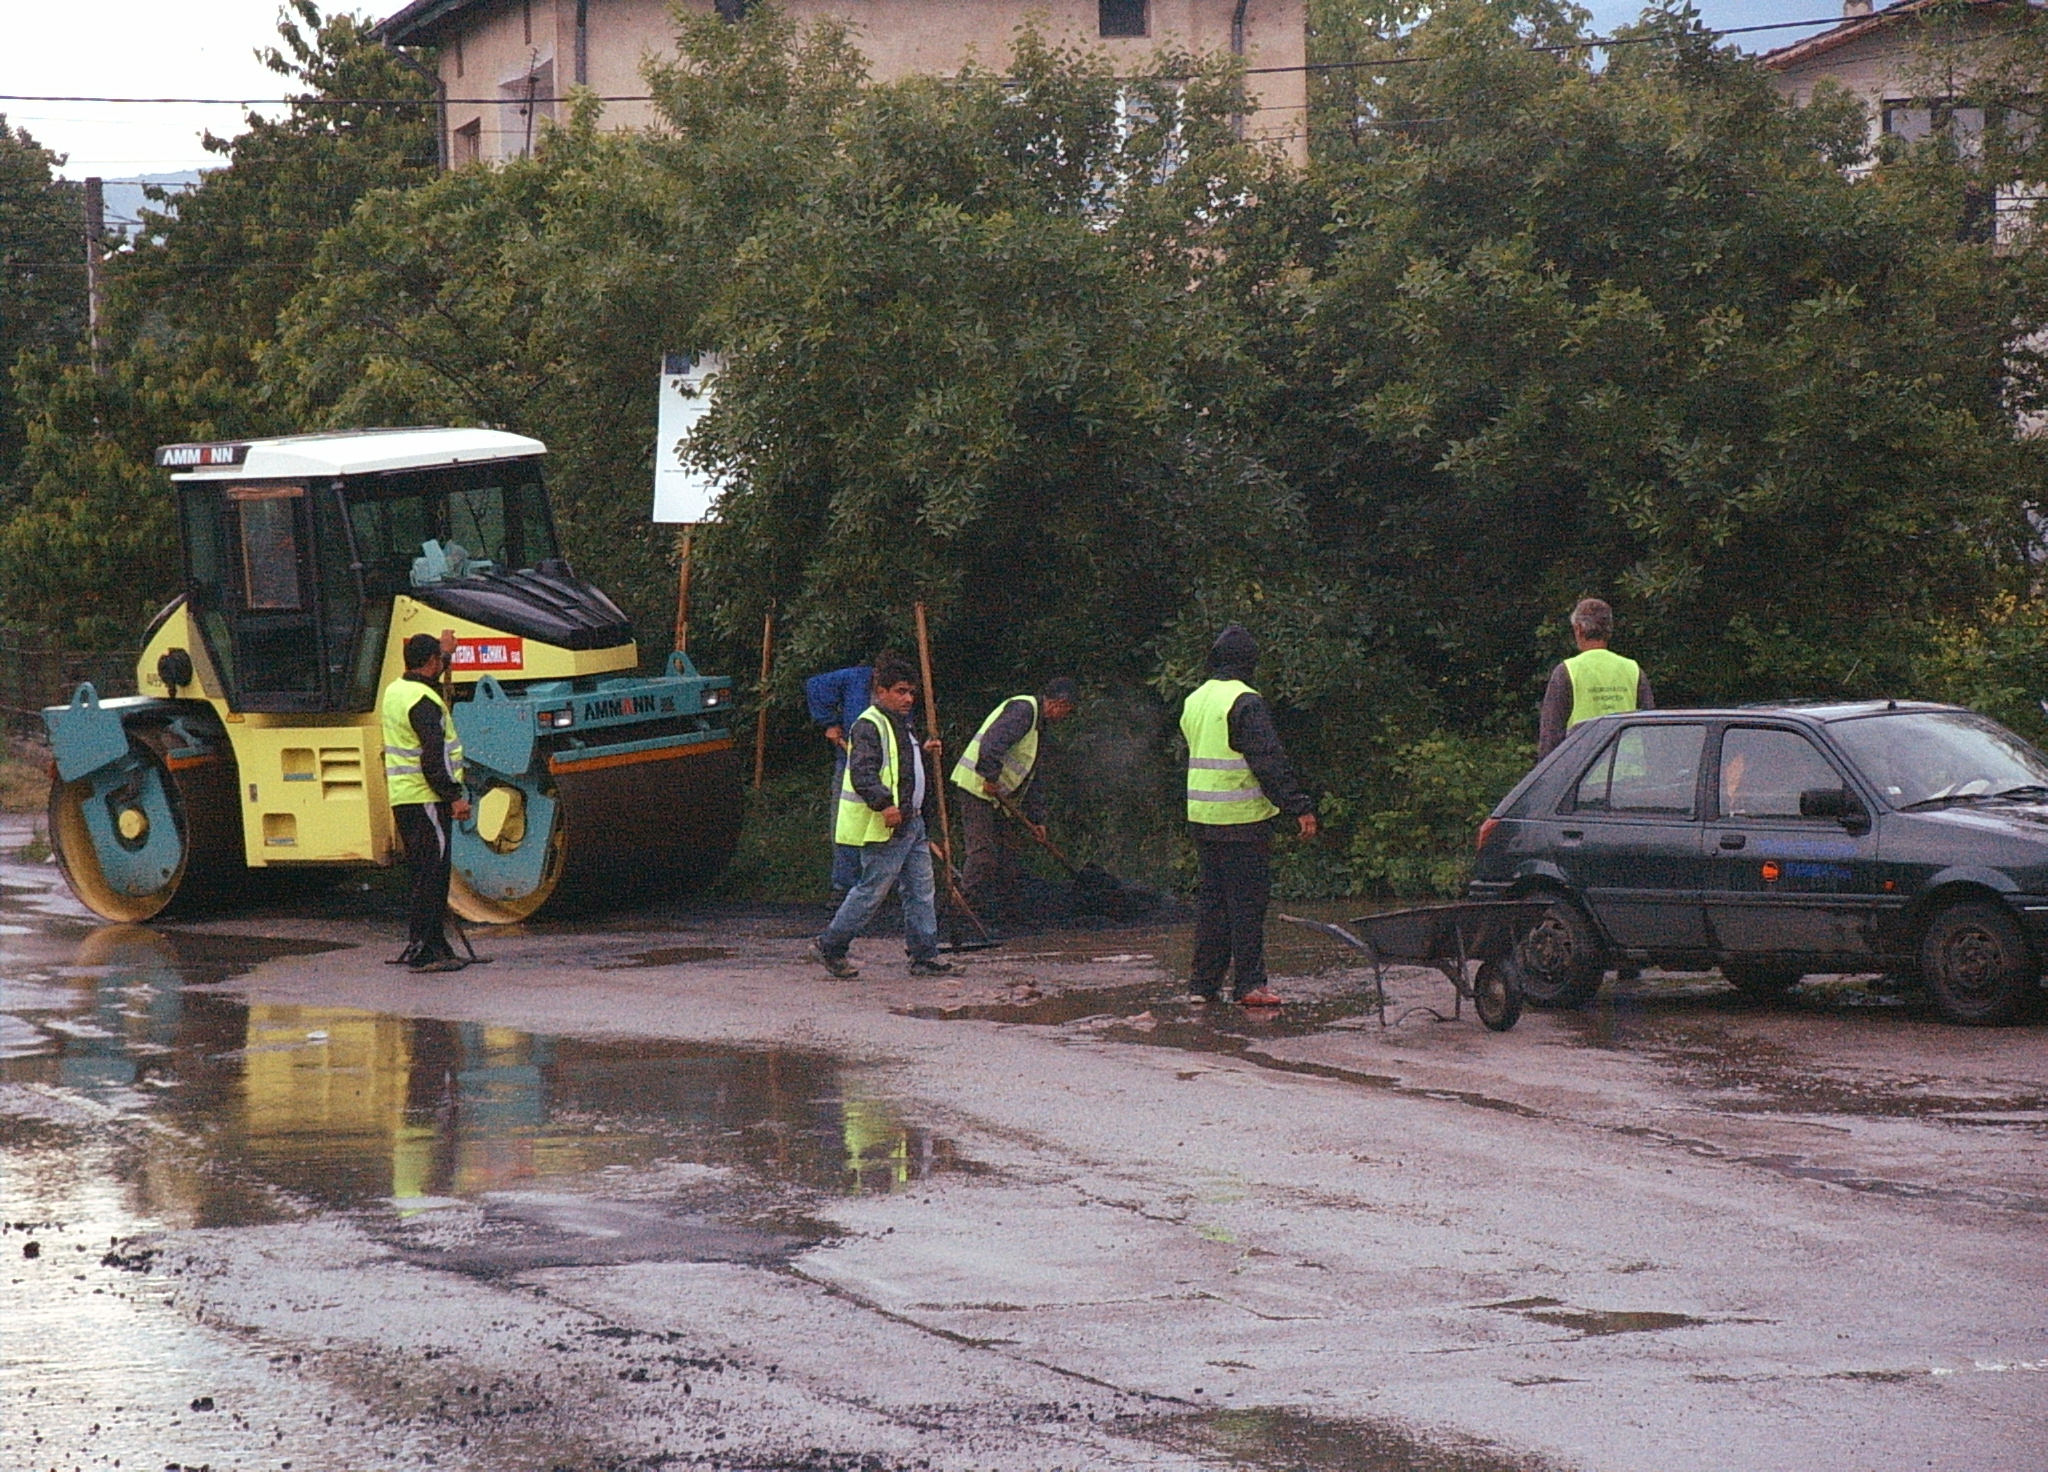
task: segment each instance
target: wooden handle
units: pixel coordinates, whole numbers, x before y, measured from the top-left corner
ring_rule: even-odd
[[[914,607],[928,735],[940,738],[939,716],[937,711],[925,604],[921,600]],[[941,746],[940,769],[931,773],[937,796],[943,850],[950,865],[953,852],[950,830],[950,818],[943,770],[944,750]]]

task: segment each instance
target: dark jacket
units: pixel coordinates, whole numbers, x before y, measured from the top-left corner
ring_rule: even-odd
[[[1290,818],[1314,812],[1316,802],[1303,788],[1280,741],[1270,710],[1262,696],[1248,691],[1234,702],[1227,717],[1230,745],[1245,759],[1266,798]],[[1209,667],[1216,678],[1249,683],[1256,667],[1257,645],[1250,635],[1237,625],[1231,625],[1219,636],[1209,655]],[[1270,842],[1273,825],[1269,822],[1237,824],[1188,824],[1192,835],[1202,842]]]
[[[431,696],[422,695],[408,713],[408,719],[421,744],[421,774],[440,802],[452,802],[463,796],[461,787],[451,777],[446,758],[446,737],[442,707]],[[430,690],[436,688],[434,682],[418,675],[408,674],[402,678],[413,681]]]
[[[1547,685],[1540,712],[1538,754],[1539,760],[1548,755],[1563,739],[1574,703],[1574,695],[1571,674],[1565,663],[1560,662],[1553,670]],[[1636,705],[1639,710],[1655,709],[1654,693],[1647,675],[1639,670]]]
[[[983,737],[974,771],[985,780],[995,780],[1001,775],[1003,757],[1039,723],[1039,712],[1030,699],[1018,697],[1009,700]],[[1045,803],[1037,778],[1037,768],[1035,764],[1033,770],[1012,800],[1032,822],[1042,824],[1046,818]]]
[[[929,825],[933,820],[936,798],[936,778],[910,722],[890,716],[876,708],[895,728],[901,758],[897,791],[892,791],[880,781],[884,758],[883,740],[872,723],[856,718],[847,728],[849,770],[854,790],[871,809],[878,812],[894,806],[910,812],[915,785],[913,762],[923,765],[926,776],[924,814]]]

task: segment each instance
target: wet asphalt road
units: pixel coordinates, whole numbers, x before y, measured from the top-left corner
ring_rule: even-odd
[[[430,979],[383,966],[401,926],[381,895],[334,893],[229,921],[148,929],[90,925],[50,866],[7,861],[0,884],[0,1468],[777,1468],[1766,1469],[2048,1468],[2048,1028],[1963,1031],[1863,978],[1826,978],[1779,1007],[1739,1001],[1714,976],[1645,977],[1579,1014],[1532,1014],[1506,1036],[1411,1009],[1450,998],[1431,973],[1400,972],[1384,1031],[1345,956],[1320,938],[1274,933],[1289,1009],[1277,1023],[1189,1013],[1173,983],[1185,936],[1147,927],[1026,938],[968,960],[961,979],[912,982],[890,941],[860,942],[861,981],[836,984],[798,961],[807,918],[683,910],[477,938],[494,965]]]

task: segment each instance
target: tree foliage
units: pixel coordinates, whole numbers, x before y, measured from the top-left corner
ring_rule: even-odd
[[[368,22],[352,15],[323,16],[309,0],[289,0],[279,22],[280,45],[259,53],[273,72],[303,87],[282,119],[249,115],[246,130],[230,141],[209,136],[204,144],[226,162],[162,209],[145,209],[139,239],[107,260],[108,350],[102,372],[53,346],[21,355],[14,370],[25,450],[14,470],[10,514],[0,532],[0,616],[86,647],[116,647],[134,638],[146,616],[178,586],[178,540],[161,474],[150,465],[153,446],[170,441],[292,431],[296,426],[260,371],[282,309],[308,275],[316,241],[347,217],[364,193],[432,178],[435,134],[431,107],[339,105],[323,98],[431,99],[431,88],[368,38]]]
[[[2032,239],[1989,245],[1968,228],[1982,170],[1951,148],[1869,156],[1861,110],[1839,94],[1794,107],[1683,8],[1655,10],[1597,62],[1570,4],[1317,0],[1317,59],[1370,62],[1316,73],[1312,162],[1304,173],[1239,137],[1242,77],[1231,60],[1166,54],[1135,76],[1022,31],[1001,71],[873,85],[841,25],[798,26],[772,9],[682,22],[676,59],[649,68],[663,126],[613,134],[588,96],[523,159],[426,178],[398,117],[341,138],[308,102],[303,135],[248,151],[247,177],[164,226],[156,264],[218,265],[288,243],[258,231],[298,167],[342,179],[349,206],[289,237],[292,270],[238,281],[216,339],[163,304],[174,277],[136,274],[127,363],[104,387],[32,367],[45,430],[75,465],[108,451],[83,426],[105,409],[164,438],[263,424],[491,423],[546,439],[571,556],[632,609],[657,649],[673,597],[667,535],[645,525],[658,356],[715,349],[729,360],[695,454],[729,478],[720,524],[702,538],[696,595],[713,665],[750,668],[763,612],[778,611],[785,709],[800,675],[907,640],[913,603],[930,605],[950,716],[1060,669],[1105,691],[1075,786],[1093,808],[1170,826],[1167,717],[1218,624],[1242,619],[1267,643],[1262,685],[1348,829],[1296,886],[1441,887],[1456,880],[1455,839],[1517,764],[1573,598],[1604,594],[1667,701],[1957,691],[2012,708],[2041,656],[2032,512],[2044,502],[2043,446],[2014,432],[2041,404],[2048,271]],[[60,477],[48,506],[82,504]],[[111,502],[141,494],[109,473]]]
[[[54,176],[63,159],[37,143],[25,128],[12,127],[0,113],[0,494],[10,485],[23,443],[11,378],[3,370],[25,352],[74,351],[85,329],[85,236],[81,187]]]

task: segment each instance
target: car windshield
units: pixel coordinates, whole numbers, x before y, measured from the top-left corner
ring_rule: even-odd
[[[1943,800],[1965,801],[2022,792],[2029,796],[2048,796],[2048,756],[1991,720],[1965,712],[1913,712],[1857,718],[1830,724],[1830,733],[1892,806],[1901,808]]]

